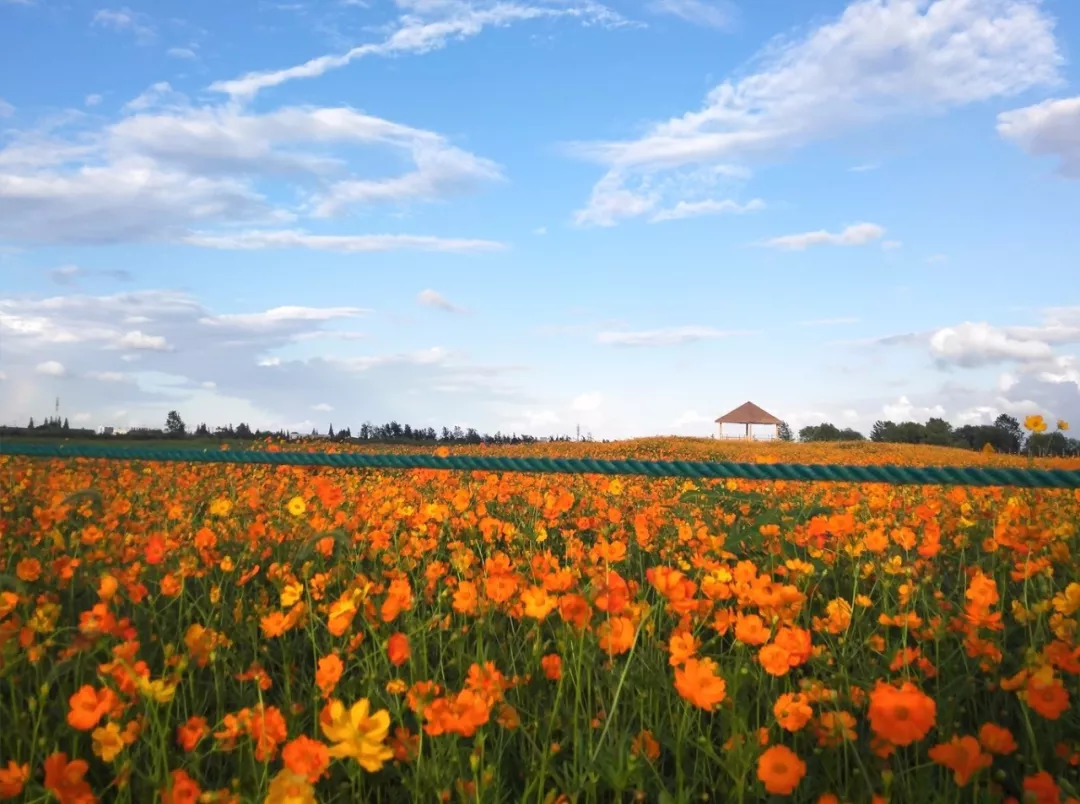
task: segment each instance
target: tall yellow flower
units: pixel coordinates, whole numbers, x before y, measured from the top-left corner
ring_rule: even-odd
[[[1045,420],[1040,414],[1026,416],[1024,423],[1025,428],[1034,433],[1041,433],[1045,431],[1047,427]]]
[[[1066,420],[1060,419],[1057,422],[1057,429],[1063,432],[1069,430],[1069,424]]]
[[[340,700],[333,699],[325,706],[320,715],[320,727],[327,739],[334,744],[329,749],[330,756],[337,758],[353,757],[365,770],[374,773],[381,769],[384,763],[393,758],[393,752],[385,743],[389,733],[390,717],[387,709],[370,712],[370,702],[364,697],[347,710]]]
[[[119,725],[114,722],[109,722],[105,726],[96,728],[92,734],[92,746],[94,754],[110,764],[124,748],[124,742]]]
[[[287,510],[294,516],[298,517],[303,515],[306,510],[306,505],[304,499],[299,496],[295,496],[287,502]]]

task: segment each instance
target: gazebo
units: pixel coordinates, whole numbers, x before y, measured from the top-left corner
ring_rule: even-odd
[[[715,420],[718,425],[718,437],[725,438],[723,428],[724,424],[740,424],[745,425],[745,435],[736,437],[753,440],[752,425],[773,425],[775,429],[775,437],[779,438],[779,427],[782,421],[751,402],[747,402]]]

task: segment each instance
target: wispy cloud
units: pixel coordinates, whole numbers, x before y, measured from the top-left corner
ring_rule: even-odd
[[[651,217],[651,222],[658,222],[710,215],[723,214],[740,214],[765,209],[765,203],[760,199],[753,199],[745,204],[740,204],[732,200],[707,200],[695,202],[680,201],[672,208],[659,211]]]
[[[357,46],[343,53],[320,56],[289,68],[250,72],[238,78],[213,82],[209,89],[242,99],[251,98],[259,92],[292,80],[317,77],[368,56],[391,56],[409,53],[423,53],[443,48],[451,41],[474,37],[486,29],[534,19],[563,17],[578,19],[585,23],[616,25],[626,22],[616,11],[591,0],[584,0],[571,5],[553,6],[528,5],[514,2],[500,2],[484,5],[461,2],[415,2],[399,3],[407,11],[399,19],[391,34],[381,41]]]
[[[808,320],[799,322],[799,326],[814,327],[827,326],[846,325],[860,323],[861,319],[857,317],[837,317],[835,318],[828,318]]]
[[[1053,35],[1054,21],[1036,0],[938,0],[931,2],[860,0],[850,3],[838,18],[800,35],[769,43],[742,77],[724,81],[709,92],[700,108],[653,125],[638,139],[573,144],[572,152],[607,168],[575,219],[582,225],[612,225],[623,219],[644,216],[685,197],[679,178],[685,173],[724,164],[747,164],[855,129],[899,117],[934,113],[1059,82],[1063,59]]]
[[[146,14],[133,11],[129,8],[125,7],[118,9],[100,9],[94,15],[92,23],[94,26],[106,28],[119,32],[128,32],[134,35],[138,43],[144,45],[150,44],[156,39],[157,33],[155,28]]]
[[[695,326],[691,325],[640,331],[607,331],[599,333],[596,337],[597,342],[601,344],[625,347],[639,347],[670,346],[699,341],[717,339],[745,333],[744,331],[728,331],[706,326]]]
[[[467,309],[451,302],[440,293],[432,289],[424,289],[417,296],[417,304],[450,313],[461,314],[468,312]]]
[[[1060,173],[1067,178],[1080,179],[1080,118],[1080,95],[1068,98],[1046,100],[1038,104],[1002,113],[998,116],[997,131],[1004,138],[1014,143],[1033,156],[1058,157]]]
[[[865,245],[884,236],[885,229],[877,224],[869,223],[859,223],[847,226],[841,231],[836,233],[820,230],[776,237],[764,242],[766,246],[792,251],[800,251],[812,246],[821,245],[829,245],[850,246]]]
[[[648,6],[653,12],[672,15],[694,24],[719,29],[731,29],[737,18],[737,8],[727,0],[653,0]]]
[[[298,230],[250,230],[233,234],[205,234],[193,233],[182,238],[181,242],[191,245],[227,250],[257,250],[283,248],[299,248],[346,253],[381,252],[399,250],[408,250],[465,253],[474,253],[496,251],[505,248],[505,244],[496,241],[411,235],[386,234],[376,235],[317,235]]]

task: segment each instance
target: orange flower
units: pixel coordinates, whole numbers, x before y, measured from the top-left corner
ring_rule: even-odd
[[[1033,676],[1028,679],[1025,691],[1025,698],[1029,706],[1046,719],[1057,720],[1069,707],[1069,694],[1060,681],[1056,679],[1049,683],[1041,682],[1037,677]]]
[[[962,787],[967,785],[971,779],[978,771],[991,765],[993,756],[982,752],[979,742],[974,736],[954,737],[947,743],[943,743],[933,746],[928,753],[930,759],[953,771],[956,784]]]
[[[822,713],[818,719],[815,731],[817,735],[819,745],[827,747],[836,747],[847,741],[854,741],[856,737],[855,727],[856,721],[853,715],[849,712],[841,710],[837,711],[830,710]]]
[[[557,654],[549,654],[541,657],[541,666],[547,679],[553,681],[557,681],[561,678],[562,666],[562,662],[561,657]]]
[[[27,583],[31,583],[37,581],[41,574],[42,567],[39,559],[27,557],[20,560],[16,566],[16,576],[21,580]]]
[[[155,565],[162,563],[164,561],[166,548],[165,541],[163,537],[159,535],[153,535],[148,541],[145,550],[145,559],[148,564]]]
[[[806,764],[790,749],[781,745],[775,745],[765,750],[759,757],[757,765],[757,776],[763,783],[767,792],[779,795],[790,795],[798,786],[806,771]]]
[[[813,710],[809,703],[806,695],[799,693],[783,693],[777,700],[773,708],[773,713],[782,729],[793,732],[801,730],[813,716]]]
[[[394,634],[389,638],[387,648],[387,655],[392,665],[399,666],[405,663],[410,658],[410,644],[408,638],[405,634],[399,632]]]
[[[633,645],[635,637],[635,627],[631,620],[623,616],[616,616],[602,622],[597,629],[599,646],[605,651],[613,655],[621,654],[630,650]]]
[[[660,748],[659,744],[653,735],[650,730],[644,730],[634,737],[631,743],[631,754],[637,756],[643,756],[651,762],[655,762],[660,756]]]
[[[92,685],[84,685],[69,698],[69,711],[67,715],[67,721],[73,728],[83,731],[89,731],[95,728],[103,716],[112,709],[116,701],[114,693],[108,687],[97,691]]]
[[[82,759],[69,762],[66,753],[57,751],[44,760],[45,779],[44,786],[63,804],[93,804],[98,801],[92,792],[89,783],[82,779],[88,770],[88,763]]]
[[[986,723],[980,729],[978,739],[984,749],[993,754],[1007,755],[1016,751],[1018,747],[1009,729],[990,723]]]
[[[335,654],[330,654],[319,659],[316,674],[316,683],[323,698],[328,698],[335,688],[343,673],[344,666],[340,658]]]
[[[736,621],[735,634],[736,639],[748,645],[761,645],[768,641],[769,633],[760,616],[752,614],[748,615],[739,614]]]
[[[207,721],[204,717],[198,716],[192,716],[183,724],[177,727],[177,743],[182,747],[185,752],[191,752],[197,745],[209,732]]]
[[[197,804],[202,792],[199,784],[183,770],[172,770],[169,789],[161,791],[161,804]]]
[[[277,751],[277,745],[287,738],[287,727],[283,716],[277,707],[264,707],[260,705],[253,710],[248,728],[249,734],[256,743],[256,748],[254,754],[257,761],[264,762],[273,759]]]
[[[726,681],[717,675],[715,661],[706,659],[689,659],[683,667],[675,669],[675,687],[680,696],[694,705],[706,710],[711,711],[726,698]]]
[[[9,760],[6,768],[0,768],[0,799],[12,799],[19,795],[30,777],[30,768],[28,764],[19,765],[13,760]]]
[[[571,624],[580,629],[587,625],[592,615],[591,607],[585,598],[577,594],[568,594],[560,597],[559,602],[560,617],[566,622]]]
[[[686,631],[674,633],[669,640],[669,664],[672,666],[678,666],[684,663],[689,659],[693,657],[697,649],[697,643],[692,633]]]
[[[1060,800],[1060,788],[1050,774],[1044,770],[1024,779],[1023,786],[1026,804],[1057,804]]]
[[[301,736],[286,744],[282,752],[282,759],[286,767],[295,775],[306,777],[308,782],[314,784],[325,774],[329,764],[329,758],[328,747],[320,741],[305,736]]]
[[[788,673],[791,667],[789,662],[790,656],[789,652],[777,644],[773,643],[763,646],[758,653],[758,660],[766,672],[774,676],[782,676]]]
[[[475,584],[469,581],[462,581],[458,586],[454,594],[452,606],[455,611],[461,614],[469,615],[476,611],[478,600],[478,593]]]
[[[899,688],[879,680],[870,695],[869,716],[871,728],[878,736],[898,746],[906,746],[926,736],[936,722],[936,702],[910,682],[905,681]]]
[[[524,606],[524,612],[526,616],[542,621],[558,606],[558,598],[550,594],[543,586],[532,586],[521,593],[521,599]]]

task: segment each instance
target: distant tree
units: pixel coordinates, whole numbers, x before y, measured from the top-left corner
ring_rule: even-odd
[[[65,417],[63,421],[62,430],[65,431],[69,431],[70,427],[69,428],[69,423],[67,417]]]
[[[328,437],[333,440],[335,433],[334,435],[334,430],[331,422],[329,426],[328,433]]]
[[[207,438],[211,435],[208,427],[205,422],[199,424],[193,434],[197,437],[202,437]]]
[[[777,436],[780,441],[790,442],[794,440],[794,435],[789,425],[786,421],[782,421],[777,428]]]
[[[165,430],[168,435],[172,437],[180,437],[186,434],[186,427],[182,419],[177,411],[171,410],[167,415]]]
[[[1023,441],[1023,432],[1017,419],[1006,414],[1001,414],[995,420],[994,427],[1002,431],[1006,436],[1007,447],[1003,451],[1014,453],[1019,452],[1021,446]]]
[[[888,442],[894,440],[896,425],[894,422],[887,420],[878,420],[873,424],[870,436],[870,440],[876,442]]]
[[[30,417],[27,429],[31,430],[35,429],[35,425],[33,417]]]
[[[840,429],[830,423],[823,423],[816,426],[808,426],[799,430],[799,441],[809,442],[820,441],[857,441],[864,440],[864,435],[850,428]]]
[[[940,446],[947,446],[953,443],[953,429],[951,424],[943,419],[939,418],[930,418],[924,426],[925,443]]]
[[[242,422],[237,425],[235,432],[236,438],[246,439],[250,439],[254,437],[254,434],[249,426],[246,423]]]

